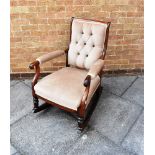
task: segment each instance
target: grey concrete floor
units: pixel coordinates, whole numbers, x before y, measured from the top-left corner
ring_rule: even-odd
[[[103,77],[102,82],[103,90],[95,110],[87,127],[83,133],[77,132],[77,121],[70,114],[58,109],[59,108],[52,107],[39,113],[35,114],[32,113],[32,102],[30,80],[11,80],[11,123],[11,137],[10,141],[11,145],[10,149],[11,155],[127,155],[143,155],[144,148],[143,150],[144,114],[144,103],[144,80],[143,76],[121,76],[119,77]]]

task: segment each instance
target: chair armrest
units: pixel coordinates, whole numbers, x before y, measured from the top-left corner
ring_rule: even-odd
[[[57,51],[51,52],[42,56],[41,56],[38,58],[33,62],[29,65],[30,70],[31,69],[35,69],[35,73],[34,77],[32,81],[32,94],[35,98],[35,95],[36,97],[34,87],[38,81],[38,80],[40,76],[40,67],[39,65],[44,63],[45,62],[57,57],[61,55],[65,54],[65,51],[59,50]]]
[[[79,113],[80,116],[84,116],[85,112],[86,104],[85,104],[89,94],[90,85],[91,83],[91,79],[95,78],[101,71],[104,65],[104,61],[100,59],[94,63],[91,67],[84,81],[83,85],[86,87],[81,101],[80,105],[78,109]]]
[[[82,104],[81,105],[83,110],[83,107],[86,105],[84,104],[87,99],[89,92],[90,85],[91,83],[91,79],[95,78],[101,71],[104,65],[104,60],[99,59],[99,60],[94,63],[91,67],[89,71],[90,72],[88,72],[83,84],[86,88],[85,89],[84,94],[82,98]]]
[[[90,68],[87,74],[88,75],[90,75],[92,79],[94,78],[100,73],[104,66],[104,60],[99,59],[99,60],[96,61]]]
[[[47,54],[43,55],[36,59],[38,61],[39,61],[40,64],[44,64],[43,63],[48,61],[52,59],[60,56],[66,53],[64,52],[66,51],[60,50],[56,50],[58,51],[54,51]]]

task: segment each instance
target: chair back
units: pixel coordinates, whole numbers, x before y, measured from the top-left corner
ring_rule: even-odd
[[[97,61],[100,58],[104,58],[107,47],[110,22],[105,23],[100,21],[96,21],[84,19],[74,18],[72,19],[71,28],[71,37],[68,54],[68,64],[74,66],[81,68],[89,69],[93,63]]]

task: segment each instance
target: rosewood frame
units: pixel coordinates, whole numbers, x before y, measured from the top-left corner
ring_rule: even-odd
[[[42,110],[47,108],[52,105],[57,107],[63,110],[73,113],[77,117],[78,121],[78,126],[80,131],[84,131],[83,130],[87,124],[93,112],[97,102],[93,102],[91,101],[95,98],[97,100],[100,94],[101,90],[101,81],[99,86],[92,98],[92,99],[88,105],[85,104],[86,101],[89,93],[89,90],[91,82],[91,77],[89,74],[85,79],[83,84],[85,88],[85,89],[80,105],[77,111],[60,105],[56,103],[50,101],[40,96],[35,93],[34,87],[37,83],[40,76],[40,66],[39,61],[35,60],[37,61],[32,62],[29,66],[30,69],[35,69],[35,73],[34,77],[32,81],[32,89],[33,103],[34,107],[33,108],[33,112],[36,113]],[[106,53],[108,43],[109,31],[110,26],[111,22],[104,22],[96,20],[86,19],[83,20],[89,20],[99,22],[106,24],[107,24],[106,35],[104,45],[103,54],[100,58],[104,60]],[[66,67],[69,67],[68,60],[68,52],[69,48],[68,47],[65,51],[66,57]],[[72,24],[74,17],[72,17],[70,27],[70,41],[71,43],[72,28]],[[39,105],[39,100],[37,99],[41,99],[45,101],[45,103],[41,105]],[[99,74],[101,80],[102,73],[102,70]]]

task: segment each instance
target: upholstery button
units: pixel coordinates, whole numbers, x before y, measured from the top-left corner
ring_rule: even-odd
[[[90,35],[92,36],[94,34],[91,33]]]
[[[84,34],[84,32],[80,32],[83,34]]]
[[[77,40],[76,43],[77,44],[78,44]]]
[[[88,57],[88,54],[85,56]]]
[[[79,51],[77,54],[78,55],[80,55]]]
[[[86,45],[86,43],[83,44]]]
[[[95,45],[92,46],[95,47]]]

